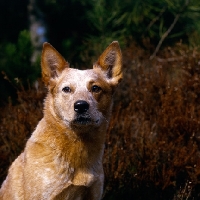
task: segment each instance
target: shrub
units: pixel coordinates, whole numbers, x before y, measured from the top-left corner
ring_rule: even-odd
[[[106,47],[104,46],[114,40],[118,40],[122,46],[127,43],[129,46],[130,40],[134,39],[138,43],[151,50],[154,51],[153,58],[163,44],[164,45],[173,44],[181,39],[186,43],[197,46],[199,44],[198,40],[200,36],[200,25],[199,27],[200,16],[199,12],[200,8],[200,2],[197,0],[193,1],[187,0],[180,0],[176,1],[170,0],[164,1],[155,0],[151,1],[147,0],[143,1],[138,0],[134,1],[126,0],[122,2],[118,0],[116,1],[110,0],[106,1],[100,0],[93,0],[91,3],[91,7],[86,13],[90,29],[84,39],[83,49],[88,49],[88,54],[82,53],[82,61],[88,62],[96,55],[97,55]],[[157,49],[153,48],[157,45]]]
[[[167,47],[154,62],[144,58],[143,53],[132,58],[132,64],[126,65],[125,81],[121,84],[121,91],[117,96],[117,102],[121,102],[116,104],[112,117],[107,136],[104,165],[107,181],[106,187],[107,191],[106,199],[174,199],[198,198],[200,191],[198,190],[200,173],[199,152],[200,116],[199,107],[200,85],[199,76],[200,78],[199,67],[200,54],[196,49],[190,50],[180,43],[174,48]],[[127,55],[132,55],[138,49],[130,48],[125,57],[127,60]],[[113,196],[113,190],[116,190],[116,195]],[[111,190],[111,194],[109,196],[109,190]],[[131,102],[127,105],[127,101]]]
[[[20,32],[17,43],[6,43],[0,46],[1,53],[0,54],[0,70],[1,74],[0,77],[0,81],[2,88],[0,92],[1,97],[3,102],[7,101],[8,96],[13,96],[13,93],[16,93],[16,89],[22,89],[22,87],[27,89],[40,75],[40,71],[39,62],[35,63],[31,63],[31,58],[33,50],[30,38],[30,35],[28,31],[25,30]]]
[[[134,40],[144,47],[154,51],[157,44],[157,48],[153,55],[152,59],[160,48],[162,46],[173,44],[181,39],[186,43],[188,43],[193,46],[199,45],[200,29],[200,16],[199,12],[200,8],[200,2],[197,0],[180,0],[176,1],[170,0],[146,0],[142,1],[138,0],[133,1],[129,0],[122,1],[118,0],[110,0],[106,1],[100,0],[88,0],[80,1],[74,0],[66,1],[62,0],[56,1],[47,0],[45,1],[37,1],[37,6],[44,14],[48,29],[48,36],[50,43],[52,43],[68,60],[73,65],[80,68],[84,65],[94,63],[96,55],[102,52],[105,47],[114,40],[118,40],[122,46],[129,45],[130,41]]]
[[[33,66],[31,62],[31,58],[33,50],[32,43],[31,45],[30,35],[28,31],[25,30],[20,32],[17,43],[7,43],[1,46],[1,50],[0,63],[1,63],[0,68],[1,72],[3,72],[13,84],[17,85],[20,81],[21,82],[23,86],[27,86],[29,81],[32,82],[38,78],[40,74],[39,75],[40,70],[39,66]]]

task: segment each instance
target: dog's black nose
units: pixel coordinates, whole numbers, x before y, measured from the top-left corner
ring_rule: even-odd
[[[85,112],[89,109],[89,105],[86,101],[80,100],[74,103],[74,108],[75,112],[76,112],[80,114]]]

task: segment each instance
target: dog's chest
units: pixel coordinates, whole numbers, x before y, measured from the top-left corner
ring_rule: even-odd
[[[76,166],[75,163],[71,162],[68,160],[67,162],[62,159],[64,157],[59,157],[53,161],[56,162],[57,170],[59,178],[59,180],[61,180],[67,184],[78,186],[83,186],[90,187],[99,177],[102,170],[100,169],[99,169],[101,165],[97,165],[98,162],[93,163],[93,165],[89,167],[84,167],[80,165]],[[85,159],[81,159],[83,163],[83,161]]]
[[[101,176],[96,173],[92,172],[94,171],[87,170],[79,169],[80,170],[75,170],[73,177],[62,189],[57,192],[53,199],[56,200],[64,200],[62,199],[69,200],[78,200],[84,198],[87,193],[87,189],[88,191],[91,186],[92,188],[96,181],[101,182]],[[100,189],[101,191],[101,186]]]

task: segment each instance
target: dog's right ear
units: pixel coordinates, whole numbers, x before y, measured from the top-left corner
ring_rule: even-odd
[[[65,61],[65,60],[61,55],[53,46],[46,42],[43,45],[42,55],[41,60],[42,74],[42,78],[46,86],[48,85],[51,78],[55,78],[59,76],[64,69],[69,67],[69,63]]]

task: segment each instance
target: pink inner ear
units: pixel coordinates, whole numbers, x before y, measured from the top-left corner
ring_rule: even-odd
[[[57,73],[56,69],[51,69],[51,77],[53,78],[58,77],[58,73]]]
[[[109,54],[106,55],[104,62],[103,60],[104,64],[104,65],[111,66],[113,66],[115,64],[116,58],[116,52],[115,51],[111,51],[107,53]]]

